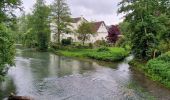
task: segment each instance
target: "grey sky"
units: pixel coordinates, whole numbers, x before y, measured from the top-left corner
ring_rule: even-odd
[[[105,21],[107,25],[116,24],[118,24],[122,19],[122,15],[117,15],[117,11],[118,7],[117,4],[122,0],[67,0],[68,4],[71,10],[72,16],[73,17],[80,17],[82,14],[87,20],[92,21]],[[24,7],[26,12],[30,12],[33,5],[34,5],[35,1],[36,0],[22,0],[23,2]],[[46,0],[46,1],[49,5],[53,0]]]

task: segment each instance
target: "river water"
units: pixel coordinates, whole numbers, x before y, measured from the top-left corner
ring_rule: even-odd
[[[15,93],[17,95],[28,96],[32,97],[36,100],[155,100],[153,99],[160,100],[170,100],[170,91],[162,86],[155,83],[146,78],[142,73],[132,70],[126,61],[118,63],[110,63],[88,60],[78,59],[65,57],[56,55],[52,53],[44,53],[26,50],[17,50],[15,61],[16,64],[15,67],[11,67],[9,70],[5,81],[0,84],[0,100],[5,100],[7,96],[11,93]]]

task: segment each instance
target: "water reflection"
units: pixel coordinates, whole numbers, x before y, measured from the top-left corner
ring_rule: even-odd
[[[138,79],[148,79],[143,77],[143,75],[139,73],[134,73],[137,71],[130,70],[129,66],[126,62],[116,63],[109,63],[94,61],[79,60],[55,55],[51,53],[46,53],[27,51],[18,50],[15,61],[16,63],[16,67],[13,67],[9,70],[6,81],[2,82],[0,86],[0,99],[7,97],[10,92],[14,92],[18,95],[25,95],[34,97],[37,100],[61,100],[65,99],[74,100],[128,100],[126,99],[135,100],[147,100],[150,95],[144,93],[137,89],[130,88],[126,87],[132,82],[136,83],[138,87],[144,88],[147,91],[144,91],[154,95],[158,95],[157,93],[166,89],[163,89],[160,91],[160,87],[150,87],[150,85],[153,86],[151,81],[147,80],[142,81]],[[166,90],[165,95],[161,94],[159,96],[169,97],[167,92]],[[158,92],[152,92],[156,90]]]

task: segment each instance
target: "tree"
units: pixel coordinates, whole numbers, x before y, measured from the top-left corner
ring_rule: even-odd
[[[120,29],[121,33],[123,36],[123,43],[120,45],[125,46],[131,46],[131,38],[130,40],[131,35],[132,31],[131,33],[131,28],[129,27],[130,25],[130,23],[126,21],[123,21],[123,22],[119,24]]]
[[[155,52],[155,51],[158,47],[158,35],[161,29],[160,25],[159,15],[163,14],[162,13],[161,10],[158,9],[162,6],[160,6],[160,1],[162,0],[122,0],[119,5],[121,6],[118,12],[121,13],[126,13],[125,17],[125,21],[129,22],[130,24],[129,26],[131,31],[130,40],[132,44],[132,49],[136,58],[146,60],[152,59]],[[164,25],[161,27],[165,27]]]
[[[78,27],[77,33],[80,33],[78,35],[78,39],[82,41],[84,46],[85,42],[86,41],[90,39],[90,35],[93,35],[94,33],[93,28],[93,24],[92,23],[84,22]]]
[[[66,0],[54,0],[52,7],[51,5],[51,10],[52,12],[51,13],[53,25],[54,28],[55,26],[54,30],[51,30],[56,33],[57,39],[58,44],[60,44],[61,41],[60,40],[61,34],[64,33],[69,33],[70,31],[71,30],[67,27],[71,26],[70,24],[71,20],[70,15],[71,15],[70,10],[66,2]]]
[[[121,34],[119,29],[118,26],[111,25],[111,26],[108,31],[108,41],[111,43],[116,43],[116,42],[118,39],[120,34]]]
[[[38,49],[41,51],[46,51],[48,48],[49,43],[50,31],[50,23],[49,18],[50,10],[48,6],[46,6],[44,0],[37,0],[35,6],[34,4],[33,17],[33,24],[32,29],[35,35],[36,33],[37,37]]]
[[[14,54],[15,56],[14,42],[12,37],[12,33],[10,29],[11,29],[11,21],[14,20],[14,14],[12,13],[14,9],[19,8],[19,7],[21,3],[21,1],[19,0],[1,0],[0,5],[0,79],[1,81],[2,77],[4,74],[3,70],[6,64],[12,65],[13,64]]]
[[[22,45],[29,48],[33,48],[37,47],[38,42],[37,41],[37,34],[34,33],[37,33],[33,31],[34,21],[34,16],[31,14],[24,14],[18,18],[17,25],[16,25],[18,29],[17,30],[15,33],[16,34],[15,38],[15,42],[20,43],[24,44]]]

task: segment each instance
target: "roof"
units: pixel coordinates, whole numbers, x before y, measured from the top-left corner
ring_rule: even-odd
[[[80,19],[81,21],[81,17],[76,17],[78,18],[72,18],[72,22],[75,23],[77,23]]]
[[[76,23],[81,20],[83,20],[88,21],[83,17],[79,17],[75,18],[72,18],[72,23]]]
[[[91,23],[93,24],[93,32],[95,32],[95,34],[103,23],[105,26],[106,26],[104,21],[98,21],[100,22],[95,22]]]

